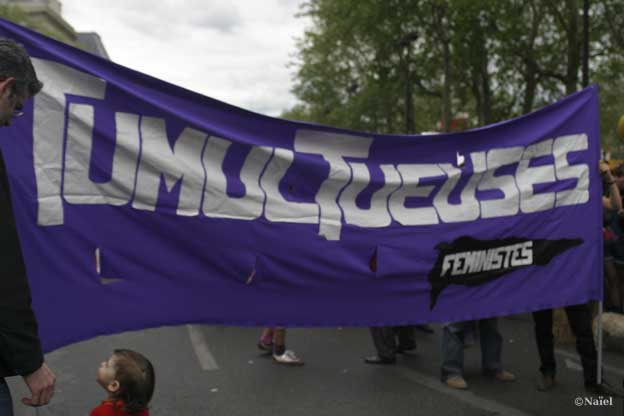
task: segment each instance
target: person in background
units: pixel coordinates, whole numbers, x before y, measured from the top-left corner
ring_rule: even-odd
[[[468,385],[464,378],[463,372],[464,368],[464,339],[466,330],[475,324],[475,321],[453,322],[444,325],[441,343],[441,379],[447,386],[457,389],[467,389]],[[510,382],[516,379],[515,375],[503,369],[501,361],[502,347],[502,337],[498,330],[498,318],[476,320],[478,327],[482,357],[482,370],[484,374],[502,382]]]
[[[364,361],[369,364],[394,364],[396,361],[396,354],[412,351],[416,348],[414,330],[415,326],[386,326],[384,327],[371,327],[370,331],[377,353],[374,355],[366,357]]]
[[[371,327],[370,331],[377,353],[364,358],[365,363],[372,364],[394,364],[396,361],[396,353],[403,353],[414,350],[416,346],[414,330],[417,326],[411,325],[404,326],[391,326]],[[375,252],[371,258],[369,264],[371,272],[377,272],[377,252]],[[427,331],[422,324],[419,329]]]
[[[294,351],[286,349],[285,343],[286,331],[284,328],[277,328],[267,327],[263,329],[257,345],[260,350],[271,353],[275,362],[280,364],[297,366],[298,365],[303,365],[304,361],[297,356]]]

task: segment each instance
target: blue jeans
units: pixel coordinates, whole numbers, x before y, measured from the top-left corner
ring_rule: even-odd
[[[443,382],[450,377],[456,376],[463,377],[464,361],[464,332],[474,323],[472,321],[450,323],[444,326],[441,341],[441,377]],[[490,318],[477,321],[479,328],[480,342],[482,358],[482,368],[484,373],[489,374],[494,374],[502,370],[501,360],[502,344],[502,337],[498,331],[497,318]]]
[[[13,410],[12,399],[8,385],[1,377],[0,380],[0,416],[13,416]]]

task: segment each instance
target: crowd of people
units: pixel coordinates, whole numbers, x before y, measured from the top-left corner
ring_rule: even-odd
[[[32,396],[21,400],[25,405],[40,406],[49,403],[54,393],[56,378],[45,362],[38,336],[37,322],[31,307],[30,291],[13,215],[8,182],[3,160],[0,153],[0,234],[2,238],[0,257],[3,268],[0,286],[0,415],[13,416],[12,398],[5,377],[22,376]],[[130,415],[147,416],[149,403],[154,392],[155,374],[153,365],[140,353],[128,350],[115,350],[111,357],[100,365],[96,379],[106,392],[106,399],[91,412],[91,416]],[[498,327],[498,317],[473,321],[447,323],[443,325],[440,349],[441,363],[440,367],[441,379],[449,388],[465,389],[469,386],[464,377],[464,348],[478,336],[480,342],[483,374],[501,382],[513,382],[516,376],[503,368],[501,359],[503,342]],[[621,192],[624,188],[624,177],[621,167],[612,172],[606,163],[601,163],[600,168],[605,192],[603,196],[604,220],[606,308],[611,311],[622,312],[624,292],[620,274],[624,272],[624,234]],[[0,126],[9,126],[12,119],[21,115],[24,103],[38,93],[42,88],[26,50],[14,41],[0,38]],[[576,347],[581,358],[585,387],[592,394],[609,393],[597,378],[597,353],[591,328],[592,314],[587,304],[565,307],[570,326],[576,338]],[[394,327],[375,327],[370,330],[376,353],[363,359],[365,363],[373,365],[393,365],[396,361],[396,354],[408,353],[416,348],[414,333],[415,325]],[[546,392],[556,384],[552,309],[533,312],[536,341],[541,362],[538,389]],[[282,328],[264,328],[257,344],[259,349],[272,355],[275,362],[284,365],[303,365],[303,360],[286,347],[286,330]],[[430,326],[417,327],[426,332],[434,332]]]
[[[473,321],[450,322],[443,325],[440,347],[440,365],[441,381],[450,388],[463,390],[468,388],[468,384],[464,378],[464,349],[474,344],[477,335],[480,343],[482,370],[484,375],[500,382],[512,382],[517,379],[514,374],[504,369],[502,364],[503,338],[498,329],[498,318],[489,318]],[[590,394],[614,394],[614,391],[598,380],[597,367],[597,352],[591,327],[592,313],[589,303],[565,307],[569,325],[576,338],[576,347],[581,359],[585,389]],[[428,325],[418,326],[394,326],[369,328],[376,351],[375,355],[364,357],[364,363],[375,365],[392,365],[396,363],[396,355],[408,353],[416,349],[415,330],[419,329],[430,333],[434,330]],[[536,387],[540,391],[550,391],[556,384],[556,374],[555,345],[553,331],[553,309],[547,309],[533,312],[535,336],[540,362],[540,375]],[[287,365],[302,365],[304,361],[291,351],[285,350],[284,343],[277,350],[275,342],[271,345],[265,328],[258,343],[259,349],[272,354],[275,363]],[[284,351],[288,351],[289,360],[284,358]]]

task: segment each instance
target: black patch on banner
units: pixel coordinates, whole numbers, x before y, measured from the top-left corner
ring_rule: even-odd
[[[435,248],[440,252],[434,267],[430,272],[428,278],[431,285],[430,302],[430,309],[433,309],[441,292],[450,285],[455,284],[470,286],[479,286],[518,269],[538,265],[542,266],[548,264],[550,260],[569,249],[582,244],[583,239],[535,240],[514,237],[498,240],[478,240],[464,235],[451,243],[440,243]]]

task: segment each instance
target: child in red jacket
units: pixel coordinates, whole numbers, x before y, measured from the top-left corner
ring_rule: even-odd
[[[108,398],[97,407],[91,411],[90,416],[149,416],[148,406],[153,394],[155,382],[155,374],[152,364],[142,355],[132,350],[114,350],[113,355],[106,361],[101,363],[97,373],[97,382],[108,392]]]

